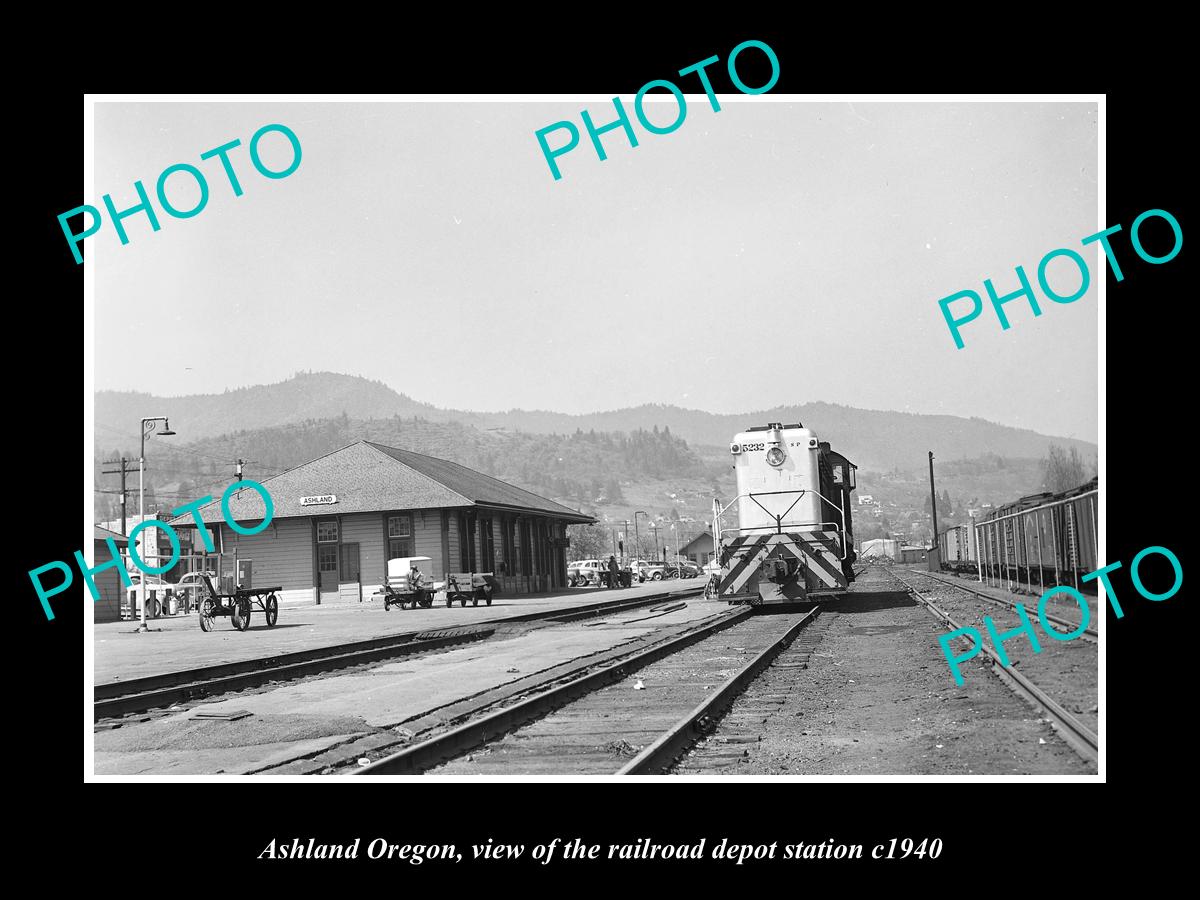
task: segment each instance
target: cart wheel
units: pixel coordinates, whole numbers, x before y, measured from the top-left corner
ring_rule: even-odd
[[[459,594],[461,608],[465,608],[467,604],[467,599],[468,599],[466,594]]]
[[[484,596],[486,601],[486,605],[490,607],[492,604],[492,595],[493,593],[491,589],[486,589]]]
[[[446,600],[446,607],[451,609],[453,602],[453,596],[448,593]]]
[[[251,609],[249,601],[245,599],[238,599],[234,601],[231,617],[232,623],[235,629],[245,632],[249,627],[251,614]]]
[[[200,629],[205,632],[210,632],[214,626],[214,621],[213,616],[215,604],[212,599],[207,598],[202,600],[198,610]]]
[[[472,606],[473,608],[478,606],[479,599],[478,595],[474,595],[472,599]]]
[[[271,594],[267,598],[265,606],[265,614],[268,627],[272,627],[276,624],[278,616],[278,601],[275,595]]]

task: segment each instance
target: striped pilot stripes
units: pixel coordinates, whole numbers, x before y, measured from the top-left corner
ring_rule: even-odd
[[[839,534],[835,531],[748,535],[733,538],[725,545],[719,591],[720,595],[744,593],[756,578],[765,562],[774,559],[795,559],[806,590],[815,591],[846,588],[847,584],[841,567]]]

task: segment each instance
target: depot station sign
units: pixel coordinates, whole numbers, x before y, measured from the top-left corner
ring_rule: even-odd
[[[330,495],[306,496],[300,498],[300,506],[330,505],[338,503],[336,495],[328,494]]]

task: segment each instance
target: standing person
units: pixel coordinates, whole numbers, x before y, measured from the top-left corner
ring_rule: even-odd
[[[619,568],[618,564],[613,555],[610,555],[608,566],[609,572],[609,587],[614,588],[618,586]]]

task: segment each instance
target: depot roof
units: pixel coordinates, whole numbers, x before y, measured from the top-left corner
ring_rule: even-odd
[[[111,537],[118,546],[124,546],[128,544],[128,540],[125,536],[98,525],[94,525],[94,540],[102,542]]]
[[[283,473],[261,481],[271,496],[275,518],[327,516],[366,512],[416,509],[485,507],[542,514],[581,523],[592,522],[593,518],[540,496],[454,462],[362,440]],[[266,510],[258,491],[248,488],[229,495],[229,513],[240,523],[263,519]],[[199,509],[202,521],[213,524],[223,520],[219,498]],[[171,520],[170,525],[187,526],[196,524],[189,513]]]

